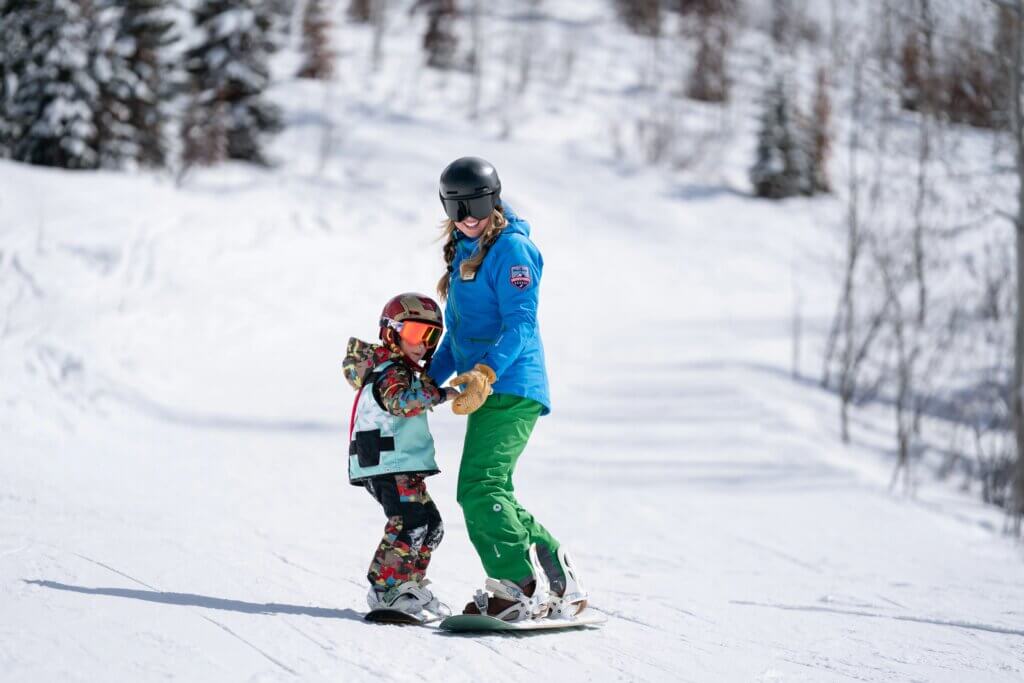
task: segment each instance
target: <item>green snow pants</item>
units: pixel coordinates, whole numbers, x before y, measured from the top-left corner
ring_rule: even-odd
[[[526,445],[542,409],[542,405],[533,400],[506,394],[494,394],[475,412],[469,416],[457,486],[457,499],[463,511],[470,539],[478,553],[488,577],[510,580],[524,587],[534,577],[528,554],[530,544],[537,543],[538,557],[554,591],[560,593],[564,588],[564,573],[557,560],[558,541],[523,508],[515,498],[512,477],[515,466]]]

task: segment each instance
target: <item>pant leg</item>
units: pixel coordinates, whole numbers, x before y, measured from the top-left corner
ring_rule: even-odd
[[[431,501],[425,504],[425,509],[427,516],[428,528],[424,540],[419,549],[416,565],[417,571],[421,578],[425,575],[434,551],[439,545],[444,535],[443,523],[439,512],[435,504]]]
[[[547,546],[552,554],[558,549],[557,541],[516,501],[512,479],[515,465],[523,451],[542,409],[539,403],[525,398],[499,394],[490,396],[480,409],[469,416],[458,484],[458,501],[462,507],[470,538],[489,577],[522,583],[532,577],[532,567],[528,558],[528,549],[532,542]]]
[[[557,539],[526,510],[516,501],[516,513],[522,526],[528,531],[530,542],[537,544],[538,559],[549,582],[551,590],[560,596],[564,593],[565,585],[565,573],[557,559],[557,554],[560,544]]]
[[[386,589],[410,580],[422,581],[431,555],[443,536],[443,528],[439,514],[428,494],[422,476],[400,474],[372,478],[366,482],[366,487],[382,506],[388,518],[383,539],[378,546],[366,577],[375,588]]]

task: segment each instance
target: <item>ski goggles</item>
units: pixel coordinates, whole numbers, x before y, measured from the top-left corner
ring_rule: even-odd
[[[492,214],[496,205],[496,197],[493,193],[477,197],[465,198],[447,198],[441,197],[441,202],[448,217],[455,222],[461,222],[471,216],[479,220],[483,220]]]
[[[386,318],[386,324],[398,333],[402,340],[413,346],[423,344],[430,349],[438,344],[442,335],[442,329],[438,325],[419,321],[407,321],[397,322]]]

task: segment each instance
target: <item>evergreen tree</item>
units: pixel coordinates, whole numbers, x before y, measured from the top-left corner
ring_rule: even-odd
[[[29,54],[28,46],[30,38],[31,12],[27,11],[31,3],[12,0],[0,0],[0,158],[11,158],[13,151],[13,146],[21,133],[21,122],[13,116],[13,108],[14,96],[20,81],[24,76]]]
[[[125,3],[115,0],[124,6],[118,29],[119,56],[124,60],[130,76],[123,81],[125,85],[132,85],[124,93],[124,103],[127,109],[127,121],[131,129],[136,150],[135,158],[144,166],[161,167],[167,163],[168,147],[166,124],[173,118],[172,103],[183,86],[184,74],[170,50],[179,39],[170,12],[177,8],[176,0],[135,0]]]
[[[183,131],[186,164],[197,162],[210,163],[217,160],[215,151],[222,148],[228,158],[267,164],[263,149],[264,137],[281,129],[281,114],[278,108],[264,99],[264,92],[269,84],[268,58],[272,47],[269,35],[271,18],[259,0],[203,0],[194,11],[198,42],[186,53],[186,66],[189,76],[190,100]]]
[[[89,25],[81,3],[74,0],[10,0],[3,6],[4,33],[13,32],[24,39],[23,51],[12,59],[5,57],[5,124],[7,139],[6,147],[11,158],[35,164],[79,169],[96,167],[98,162],[96,113],[99,107],[100,88],[91,70],[91,57],[88,45]],[[5,43],[4,54],[15,51]]]
[[[755,164],[750,168],[750,178],[757,196],[772,199],[780,199],[808,192],[808,174],[800,133],[794,126],[794,119],[783,82],[779,79],[766,93],[758,140]]]
[[[324,0],[308,0],[303,17],[302,34],[303,38],[302,43],[303,63],[297,75],[302,78],[329,80],[333,74],[335,56],[330,47],[329,34],[331,26],[324,4]]]
[[[123,3],[116,0],[100,0],[90,7],[90,21],[89,67],[100,90],[94,115],[97,131],[96,142],[99,166],[106,168],[122,168],[136,162],[139,158],[140,150],[135,131],[130,120],[130,99],[139,86],[139,80],[127,58],[130,46],[120,31],[124,12]]]

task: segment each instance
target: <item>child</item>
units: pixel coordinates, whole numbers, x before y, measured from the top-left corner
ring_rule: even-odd
[[[349,473],[351,484],[365,487],[382,506],[388,518],[383,538],[372,560],[367,576],[371,585],[367,600],[371,609],[390,608],[416,615],[423,611],[444,617],[449,610],[431,594],[425,574],[432,555],[444,535],[441,516],[426,490],[424,478],[439,471],[434,458],[435,451],[425,411],[459,395],[455,389],[441,389],[424,373],[442,334],[443,322],[439,305],[426,296],[406,292],[391,299],[384,308],[380,321],[380,344],[369,344],[353,337],[349,342],[343,368],[347,381],[359,392],[354,403],[350,428]]]

